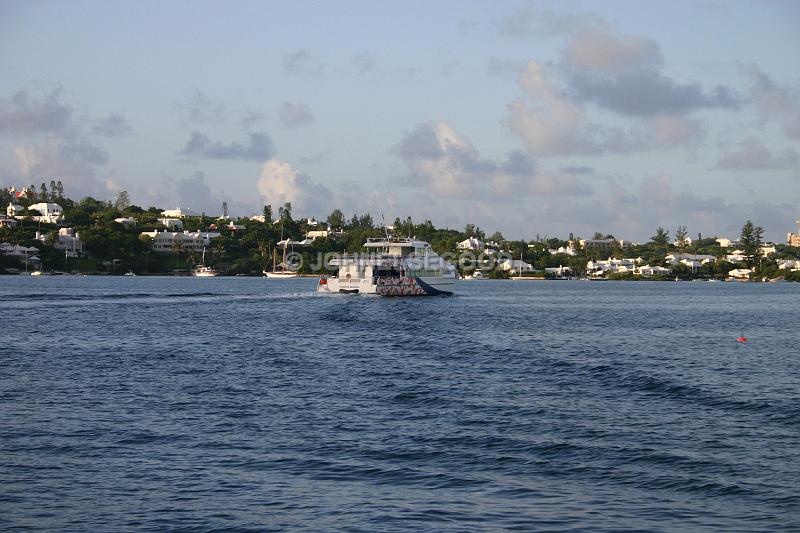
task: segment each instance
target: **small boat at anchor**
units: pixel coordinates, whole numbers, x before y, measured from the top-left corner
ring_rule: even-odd
[[[205,255],[205,248],[204,246],[201,264],[192,271],[192,276],[199,277],[213,277],[218,276],[218,272],[214,269],[212,267],[206,266],[204,261]]]

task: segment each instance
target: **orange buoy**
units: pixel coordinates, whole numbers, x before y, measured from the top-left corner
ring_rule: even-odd
[[[747,342],[748,340],[749,339],[743,336],[741,336],[736,339],[738,343],[739,342]]]

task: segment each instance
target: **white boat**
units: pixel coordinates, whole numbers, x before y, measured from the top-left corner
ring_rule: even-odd
[[[217,271],[211,267],[205,266],[204,262],[205,254],[205,249],[204,247],[202,257],[201,264],[192,271],[192,275],[196,277],[213,277],[218,276]]]
[[[124,276],[131,277],[135,277],[136,275],[133,271],[129,271],[125,273]]]
[[[368,239],[364,246],[370,251],[360,254],[346,254],[335,257],[329,262],[330,267],[338,268],[337,274],[332,276],[321,276],[318,285],[318,292],[323,293],[377,294],[383,296],[414,296],[452,294],[457,278],[456,269],[437,254],[429,243],[412,238],[396,238],[388,235],[384,238]]]
[[[40,270],[36,270],[32,272],[29,274],[32,276],[39,276],[43,275],[43,272]]]
[[[465,280],[478,280],[485,279],[483,272],[479,270],[475,270],[472,274],[464,277]]]
[[[263,271],[264,276],[268,278],[277,279],[295,278],[299,277],[299,273],[288,271]]]

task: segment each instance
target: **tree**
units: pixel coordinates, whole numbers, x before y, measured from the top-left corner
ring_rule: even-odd
[[[121,212],[125,210],[130,204],[129,195],[127,191],[124,190],[119,192],[115,201],[114,206],[117,210]]]
[[[266,204],[263,209],[263,213],[265,221],[265,223],[270,224],[272,221],[273,216],[272,207],[270,204]]]
[[[327,222],[331,229],[335,230],[343,228],[345,224],[344,215],[342,211],[337,208],[327,217]]]
[[[667,246],[669,242],[669,232],[662,227],[658,226],[655,236],[651,237],[651,242],[657,245],[663,246]]]
[[[676,244],[681,247],[686,247],[688,235],[687,228],[684,224],[683,226],[678,226],[675,232]]]
[[[475,232],[475,226],[472,224],[467,224],[464,229],[464,233],[467,238],[469,238],[473,236]]]
[[[488,239],[492,242],[499,244],[504,243],[505,239],[501,232],[497,231]]]
[[[292,222],[292,206],[291,202],[285,202],[285,203],[282,209],[282,214],[281,219],[287,222]]]
[[[58,197],[59,199],[63,198],[64,188],[62,183],[59,179],[59,181],[57,181],[56,186]]]
[[[42,182],[40,187],[39,200],[43,202],[47,202],[49,198],[46,183]]]
[[[747,220],[741,231],[740,240],[744,254],[746,266],[754,270],[761,257],[761,252],[760,248],[762,243],[763,231],[763,227],[755,226],[751,220]]]
[[[50,198],[55,201],[58,197],[56,184],[55,180],[51,180],[50,183]]]

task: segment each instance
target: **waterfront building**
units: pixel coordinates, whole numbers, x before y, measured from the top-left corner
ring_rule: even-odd
[[[203,248],[209,246],[213,239],[221,237],[220,232],[202,232],[198,231],[194,232],[185,231],[181,232],[171,232],[166,230],[162,232],[155,231],[151,232],[142,232],[141,235],[150,237],[152,240],[152,249],[157,252],[173,252],[177,251],[190,252],[201,252]]]
[[[80,238],[80,234],[75,232],[73,228],[60,228],[52,240],[52,246],[58,250],[65,251],[67,256],[72,257],[77,257],[84,251],[84,247]],[[37,231],[35,237],[35,239],[41,242],[46,243],[49,239],[47,234]]]

